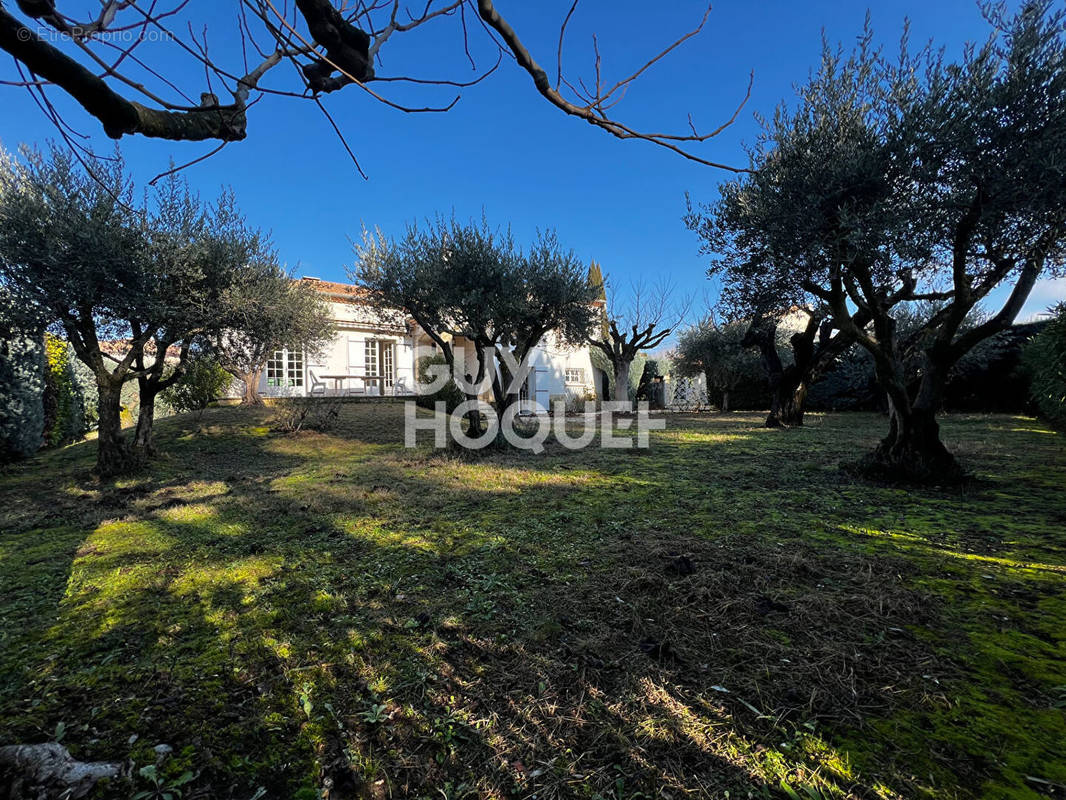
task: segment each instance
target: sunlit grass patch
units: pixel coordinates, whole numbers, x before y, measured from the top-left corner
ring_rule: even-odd
[[[962,490],[904,489],[851,481],[838,465],[876,442],[884,423],[877,415],[812,415],[804,430],[764,430],[761,414],[671,415],[649,450],[570,450],[551,444],[539,455],[494,450],[473,455],[403,448],[401,406],[352,403],[331,432],[281,435],[269,429],[269,410],[219,409],[159,423],[163,455],[150,469],[111,485],[89,479],[90,447],[78,446],[14,467],[0,480],[0,742],[49,740],[63,721],[64,743],[80,758],[153,762],[156,742],[174,745],[173,770],[191,769],[203,797],[318,797],[326,786],[356,786],[357,796],[597,797],[717,796],[1038,797],[1039,780],[1062,783],[1066,668],[1066,449],[1060,436],[1027,419],[974,415],[944,420],[945,435],[978,477]],[[144,787],[126,783],[108,790],[122,798]]]

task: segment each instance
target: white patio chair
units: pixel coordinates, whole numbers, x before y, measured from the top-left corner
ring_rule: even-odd
[[[308,371],[309,385],[308,395],[314,397],[324,397],[327,392],[327,387],[326,383],[318,378],[311,370]]]

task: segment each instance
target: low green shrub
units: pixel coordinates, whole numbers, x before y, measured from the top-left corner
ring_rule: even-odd
[[[231,380],[230,376],[210,354],[202,353],[191,357],[181,378],[162,393],[161,399],[176,412],[202,411],[212,402],[223,395]]]

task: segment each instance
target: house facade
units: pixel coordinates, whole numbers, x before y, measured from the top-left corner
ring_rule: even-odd
[[[312,278],[301,278],[320,294],[330,308],[335,330],[334,338],[317,353],[285,350],[275,351],[262,374],[259,391],[265,397],[296,396],[398,397],[415,396],[418,359],[439,353],[439,348],[417,324],[398,310],[382,310],[369,305],[359,287]],[[596,377],[588,344],[577,347],[564,345],[550,332],[531,353],[529,375],[520,394],[548,408],[558,399],[595,397]],[[451,342],[457,358],[475,364],[474,349],[461,338]]]

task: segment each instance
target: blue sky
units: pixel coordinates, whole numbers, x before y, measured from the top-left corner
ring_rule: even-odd
[[[536,94],[527,75],[508,62],[479,86],[464,90],[461,101],[447,114],[407,114],[385,107],[352,86],[325,99],[370,178],[362,180],[315,106],[306,101],[268,96],[250,112],[248,139],[185,171],[188,181],[208,196],[231,184],[249,220],[271,231],[283,259],[300,274],[342,281],[352,258],[351,243],[364,224],[398,234],[406,222],[442,212],[467,217],[486,213],[492,223],[511,224],[519,240],[529,240],[538,228],[551,227],[584,259],[596,259],[618,285],[635,278],[668,275],[685,290],[714,299],[696,239],[681,223],[686,191],[697,201],[715,197],[717,184],[730,176],[642,142],[620,141],[556,110]],[[757,136],[756,113],[768,114],[818,62],[822,29],[830,40],[850,44],[861,30],[868,5],[847,0],[761,1],[719,0],[702,33],[651,69],[615,110],[616,116],[637,128],[683,130],[690,112],[701,129],[713,128],[730,116],[754,71],[753,95],[735,124],[697,150],[709,159],[744,165],[743,145]],[[620,78],[697,21],[706,7],[698,0],[582,0],[567,32],[565,71],[572,77],[592,77],[592,32],[597,33],[606,79]],[[988,31],[974,0],[880,0],[869,5],[878,38],[894,48],[906,17],[911,20],[913,41],[933,40],[956,53],[965,41],[983,39]],[[466,79],[470,74],[457,26],[447,20],[420,33],[394,37],[382,51],[387,60],[378,73]],[[543,65],[554,65],[559,23],[570,4],[564,0],[498,0],[497,5]],[[54,137],[54,130],[23,89],[0,87],[0,141],[7,147]],[[121,146],[135,176],[143,184],[173,161],[182,163],[209,151],[211,145],[126,138]],[[208,17],[210,49],[240,69],[231,4],[193,0],[188,13]],[[55,94],[66,119],[106,152],[111,146],[96,122]],[[398,91],[398,83],[372,85],[386,95],[421,105],[450,101],[448,90]],[[1022,316],[1027,316],[1066,296],[1066,281],[1040,283]],[[187,60],[172,62],[187,73],[183,85],[201,92],[203,71]],[[471,34],[479,66],[492,63],[479,29]],[[14,69],[3,65],[0,79],[13,78]]]

